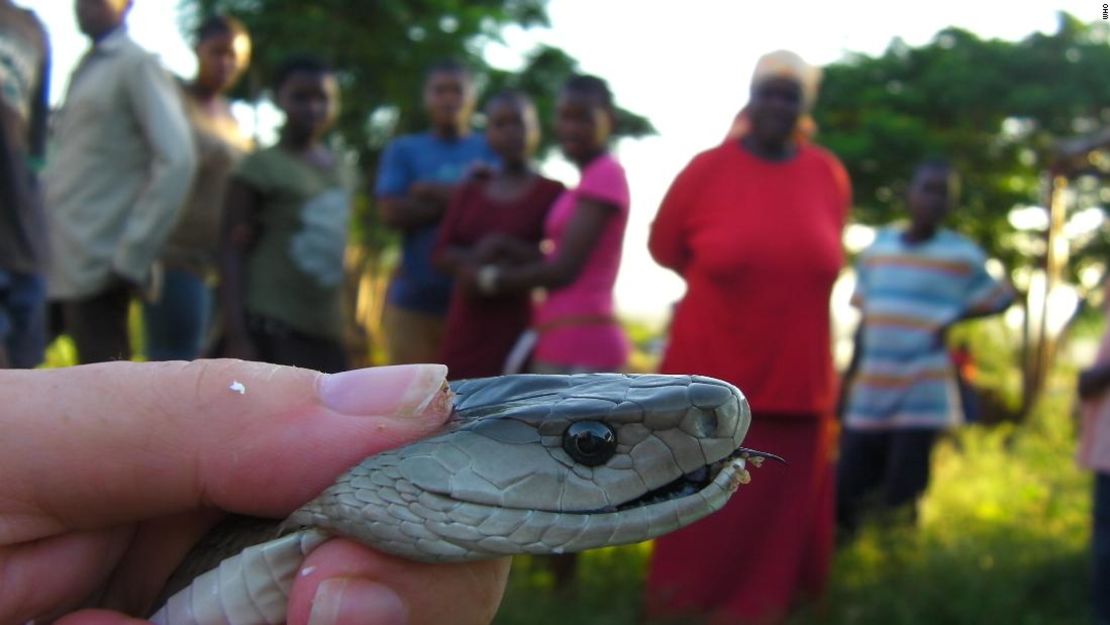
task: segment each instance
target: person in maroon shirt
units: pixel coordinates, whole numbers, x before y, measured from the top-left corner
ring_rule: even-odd
[[[563,184],[537,174],[529,162],[539,143],[539,126],[534,105],[525,95],[517,92],[504,92],[491,99],[487,106],[487,142],[501,160],[501,166],[488,177],[477,177],[463,184],[454,194],[441,226],[433,258],[438,267],[456,278],[448,311],[440,361],[449,367],[449,379],[492,376],[501,374],[507,357],[515,342],[531,322],[531,299],[528,291],[487,294],[478,286],[478,275],[482,267],[501,262],[538,259],[547,211],[564,189]],[[498,256],[522,248],[532,259],[503,259]],[[510,246],[497,244],[507,238],[516,242]]]
[[[652,226],[648,248],[657,262],[676,271],[687,283],[687,292],[676,308],[660,370],[665,373],[709,375],[735,383],[749,399],[754,418],[744,444],[784,456],[789,464],[764,466],[719,513],[656,541],[645,587],[648,617],[702,617],[708,624],[775,623],[782,619],[796,599],[822,591],[833,549],[833,409],[837,394],[830,344],[829,295],[843,264],[840,236],[850,202],[849,179],[833,155],[798,138],[806,110],[814,101],[819,72],[791,52],[775,52],[760,59],[752,82],[750,103],[726,142],[695,157],[673,182]]]

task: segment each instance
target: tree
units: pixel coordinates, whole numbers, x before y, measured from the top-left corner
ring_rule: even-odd
[[[1027,261],[1029,251],[1014,236],[1007,216],[1016,205],[1045,205],[1043,174],[1051,165],[1057,140],[1110,123],[1110,81],[1105,80],[1105,68],[1110,66],[1109,29],[1105,23],[1086,25],[1063,13],[1058,31],[1051,35],[1035,34],[1019,42],[979,39],[973,33],[953,28],[939,32],[928,45],[913,49],[897,38],[880,57],[858,55],[827,67],[818,110],[819,139],[841,157],[851,173],[855,191],[856,219],[867,224],[887,223],[903,214],[905,188],[914,165],[928,155],[945,155],[962,173],[964,185],[959,210],[952,216],[955,225],[1009,265],[1018,267]]]
[[[421,90],[425,69],[436,60],[453,57],[469,64],[475,71],[479,85],[486,93],[510,86],[525,91],[535,99],[543,121],[550,121],[556,89],[578,68],[576,60],[557,48],[541,47],[528,53],[524,69],[516,73],[497,70],[487,65],[482,54],[486,44],[498,40],[501,29],[510,24],[528,27],[547,25],[546,0],[181,0],[183,26],[188,32],[206,16],[218,12],[240,17],[252,34],[254,52],[249,72],[235,96],[256,103],[269,96],[268,78],[284,57],[291,52],[309,52],[327,59],[338,71],[344,104],[335,134],[341,145],[354,155],[370,189],[381,149],[392,136],[421,129],[425,124],[421,103]],[[392,265],[388,252],[395,243],[395,235],[380,225],[370,194],[363,192],[357,200],[351,252],[357,286],[351,286],[361,332],[368,332],[373,345],[386,277]],[[618,110],[617,135],[641,136],[655,132],[648,120],[627,110]],[[356,362],[365,362],[367,349],[355,348]],[[545,147],[551,147],[552,132],[545,132]],[[353,343],[364,344],[362,337],[354,336]]]
[[[1028,288],[1030,276],[1050,268],[1044,232],[1018,232],[1009,222],[1012,209],[1023,206],[1049,207],[1053,176],[1060,173],[1058,151],[1061,139],[1093,132],[1110,122],[1110,83],[1105,76],[1110,63],[1110,27],[1104,22],[1086,25],[1063,13],[1056,34],[1034,34],[1019,42],[980,39],[973,34],[953,27],[939,32],[928,45],[913,49],[897,38],[880,57],[857,55],[827,68],[817,115],[821,140],[843,159],[853,179],[856,219],[867,224],[885,224],[903,215],[905,189],[915,164],[930,155],[944,155],[961,171],[963,192],[952,220],[956,228],[973,238],[1011,269],[1018,288]],[[1071,281],[1093,268],[1105,268],[1110,242],[1100,231],[1078,241],[1070,263],[1062,268]],[[1108,199],[1091,177],[1110,173],[1110,158],[1092,159],[1072,188],[1081,191],[1070,204],[1071,213],[1105,204]],[[1034,363],[1025,364],[1041,372],[1027,375],[1024,412],[1036,397],[1050,349],[1040,350],[1040,336],[1030,335]]]
[[[189,29],[207,15],[218,12],[237,16],[248,26],[254,41],[254,53],[248,78],[236,95],[250,102],[268,95],[268,77],[289,52],[310,52],[326,58],[339,71],[345,106],[336,130],[345,143],[364,157],[375,154],[393,135],[416,130],[424,126],[419,96],[425,69],[434,61],[445,58],[461,59],[474,68],[480,85],[493,89],[510,86],[525,90],[536,99],[542,110],[549,110],[554,93],[562,81],[578,69],[577,61],[561,50],[544,46],[527,55],[525,67],[518,74],[492,69],[483,58],[484,46],[499,39],[499,31],[508,24],[530,27],[547,25],[546,0],[375,0],[362,2],[343,0],[183,0],[183,26]],[[619,134],[641,136],[655,132],[648,120],[629,111],[620,110]]]

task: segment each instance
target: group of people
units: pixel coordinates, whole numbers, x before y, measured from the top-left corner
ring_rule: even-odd
[[[50,152],[45,151],[50,58],[47,34],[35,15],[6,0],[0,3],[4,57],[4,155],[5,221],[0,229],[5,257],[0,265],[0,340],[6,358],[13,366],[30,367],[40,363],[48,336],[59,328],[73,338],[81,363],[130,358],[132,354],[127,319],[133,298],[144,301],[145,341],[151,359],[196,358],[199,354],[211,309],[208,282],[215,270],[216,235],[222,213],[223,190],[234,166],[250,147],[232,116],[224,93],[235,83],[249,59],[250,41],[243,26],[231,18],[214,18],[201,25],[196,43],[198,71],[194,79],[175,83],[157,59],[129,38],[124,22],[131,2],[82,0],[76,3],[77,22],[92,44],[72,74],[62,109],[50,119]],[[54,304],[48,325],[47,298]]]
[[[452,379],[490,376],[525,370],[552,373],[620,370],[630,349],[614,313],[612,290],[617,275],[629,207],[629,189],[622,166],[609,154],[608,142],[615,119],[613,96],[603,79],[585,75],[572,76],[559,90],[554,131],[564,155],[582,172],[580,182],[573,190],[536,172],[532,160],[539,143],[539,122],[534,104],[523,92],[504,91],[487,100],[485,136],[470,131],[470,115],[477,100],[470,71],[453,61],[434,65],[426,75],[424,101],[432,127],[424,133],[398,138],[385,148],[375,189],[384,223],[402,230],[402,261],[388,292],[383,322],[393,363],[436,362],[447,364]],[[533,311],[532,292],[546,288],[546,295]],[[528,355],[512,363],[514,348]]]
[[[238,20],[219,16],[206,20],[196,32],[197,75],[190,80],[173,81],[156,59],[129,39],[125,24],[130,1],[78,1],[78,22],[93,44],[74,72],[62,107],[53,122],[52,150],[42,175],[42,206],[18,143],[9,142],[13,176],[29,181],[24,195],[12,202],[26,208],[24,229],[38,245],[9,273],[34,278],[36,309],[6,335],[24,367],[40,362],[46,338],[44,298],[56,303],[62,330],[73,338],[81,364],[132,357],[127,319],[132,299],[142,300],[145,352],[149,360],[193,359],[203,354],[233,356],[334,372],[347,368],[341,291],[351,198],[359,178],[347,160],[324,141],[340,106],[336,73],[316,57],[289,56],[270,84],[274,101],[286,116],[277,145],[256,150],[234,120],[226,96],[250,62],[250,36]],[[629,203],[628,186],[621,166],[607,152],[614,121],[613,97],[603,79],[574,76],[561,89],[555,126],[565,155],[583,171],[580,186],[570,190],[536,172],[530,160],[538,146],[539,120],[526,94],[506,91],[488,99],[485,135],[470,127],[477,96],[469,68],[446,60],[427,70],[423,99],[431,126],[426,132],[397,138],[385,149],[374,189],[383,223],[402,233],[402,261],[388,292],[383,320],[391,363],[446,362],[454,378],[501,374],[512,346],[533,338],[531,368],[548,371],[618,370],[625,362],[629,346],[613,313],[612,286],[617,273]],[[41,40],[35,84],[47,83],[45,33],[30,14],[9,6]],[[35,155],[44,156],[45,86],[34,100]],[[533,313],[530,293],[546,287],[551,295]]]
[[[883,229],[857,262],[854,302],[863,313],[853,361],[841,389],[831,358],[829,296],[844,264],[841,236],[852,202],[849,176],[834,155],[810,142],[821,70],[782,50],[760,58],[751,83],[751,96],[722,143],[699,154],[677,175],[655,217],[648,245],[655,260],[684,278],[688,291],[674,310],[660,372],[720,377],[743,389],[755,416],[744,444],[785,456],[789,465],[765,467],[720,513],[656,541],[646,582],[645,617],[660,620],[696,615],[712,623],[773,623],[801,598],[822,593],[837,536],[850,537],[870,510],[912,511],[928,482],[929,454],[939,432],[959,421],[958,394],[944,339],[946,328],[961,320],[1003,311],[1014,297],[1008,284],[988,273],[981,248],[940,225],[957,197],[957,173],[943,160],[926,160],[913,173],[906,198],[908,225]],[[273,99],[286,116],[277,145],[257,150],[236,124],[225,96],[250,61],[250,34],[232,17],[211,17],[196,32],[197,76],[175,83],[156,60],[129,38],[124,24],[131,0],[77,0],[78,22],[93,44],[75,71],[54,128],[54,148],[45,159],[48,49],[45,32],[31,14],[0,0],[0,53],[7,54],[0,110],[4,217],[0,234],[0,362],[17,368],[37,365],[47,336],[44,302],[49,293],[83,363],[130,358],[127,313],[135,296],[142,298],[146,353],[151,360],[192,360],[210,346],[212,353],[333,373],[339,400],[320,399],[330,409],[356,415],[349,400],[370,370],[347,373],[341,289],[352,194],[360,176],[324,141],[340,105],[336,73],[313,56],[290,56],[271,81]],[[428,131],[394,139],[384,152],[374,188],[383,223],[402,232],[401,264],[389,288],[383,321],[392,363],[446,363],[447,371],[401,368],[407,376],[466,378],[517,372],[567,373],[623,370],[630,347],[614,313],[613,296],[631,198],[623,169],[608,149],[614,123],[614,98],[603,79],[574,75],[559,90],[554,125],[559,147],[581,174],[574,189],[538,174],[531,162],[540,136],[536,108],[525,94],[508,90],[486,99],[484,135],[470,128],[478,96],[468,68],[446,60],[428,68],[423,89]],[[1088,375],[1085,394],[1095,393],[1110,376]]]

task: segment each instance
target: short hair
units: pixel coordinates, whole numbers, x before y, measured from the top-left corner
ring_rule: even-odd
[[[595,97],[606,108],[612,109],[614,105],[612,93],[606,81],[596,76],[578,74],[572,76],[566,80],[563,86],[563,91]]]
[[[194,43],[198,44],[214,36],[227,35],[235,36],[240,34],[249,36],[249,32],[245,25],[238,19],[232,16],[219,14],[215,14],[210,16],[201,22],[194,32]]]
[[[474,76],[470,67],[457,58],[450,57],[437,60],[428,65],[425,69],[424,76],[425,82],[436,74],[442,73],[461,74],[467,81],[472,81]]]
[[[496,93],[488,99],[485,104],[486,111],[495,104],[506,102],[516,103],[525,106],[535,106],[532,99],[526,92],[516,89],[505,89]]]
[[[273,76],[271,87],[275,95],[279,92],[284,83],[295,73],[306,73],[316,75],[333,74],[334,70],[326,61],[315,55],[298,53],[286,56],[278,66]]]
[[[919,171],[930,170],[942,170],[955,171],[952,163],[946,158],[942,156],[937,156],[929,156],[919,162],[914,170],[915,176]]]
[[[949,179],[950,187],[950,195],[954,198],[958,197],[960,193],[961,180],[959,172],[949,159],[943,156],[935,155],[927,157],[919,162],[914,169],[910,181],[911,185],[923,171],[941,171],[946,172]]]

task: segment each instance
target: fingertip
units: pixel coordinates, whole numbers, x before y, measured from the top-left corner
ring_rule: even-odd
[[[334,374],[321,374],[317,383],[317,392],[322,404],[338,413],[353,416],[369,415],[378,416],[396,416],[435,417],[438,408],[442,408],[443,398],[448,395],[446,383],[447,367],[441,364],[411,364],[357,369]]]
[[[308,625],[406,625],[409,621],[409,610],[397,593],[386,585],[365,579],[346,577],[327,579],[319,584],[314,595],[308,619]]]
[[[486,625],[492,621],[500,603],[509,572],[510,559],[455,563],[421,563],[386,554],[345,539],[334,539],[325,543],[309,554],[300,573],[294,581],[289,603],[288,625],[316,625],[310,618],[320,587],[332,579],[354,579],[371,584],[387,587],[407,610],[406,623],[413,625],[437,625],[443,623],[458,625]],[[367,587],[372,597],[382,589]],[[379,603],[386,601],[382,595],[377,595]],[[345,589],[363,587],[346,585]],[[324,611],[317,618],[324,618]]]

